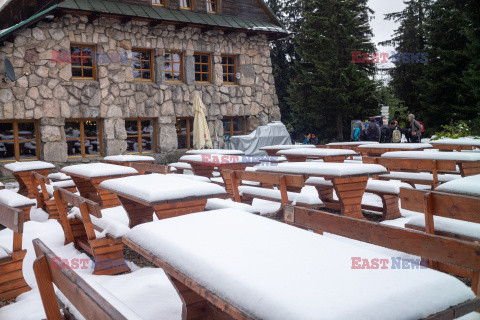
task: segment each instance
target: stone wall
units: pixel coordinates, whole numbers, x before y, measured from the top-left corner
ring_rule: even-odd
[[[40,128],[41,158],[47,161],[58,163],[80,161],[68,158],[64,129],[65,119],[90,118],[101,118],[103,125],[103,156],[126,153],[126,143],[125,118],[155,118],[158,126],[158,157],[174,153],[178,147],[175,126],[176,117],[192,117],[191,103],[195,95],[200,95],[207,108],[207,117],[211,133],[215,127],[221,138],[223,131],[221,120],[223,116],[248,116],[248,131],[274,120],[280,119],[272,72],[269,43],[263,35],[248,37],[241,32],[224,35],[222,31],[210,31],[202,33],[198,28],[187,28],[177,31],[173,25],[158,25],[152,28],[147,22],[135,21],[123,23],[113,18],[99,18],[90,22],[88,17],[68,14],[48,22],[43,21],[21,32],[12,43],[6,42],[0,49],[0,62],[7,58],[13,62],[17,76],[25,72],[30,74],[14,83],[0,83],[0,119],[38,119]],[[72,80],[70,62],[52,62],[52,51],[62,51],[70,53],[70,43],[91,44],[96,46],[97,53],[126,54],[131,57],[131,48],[154,49],[155,57],[154,67],[156,72],[155,82],[134,82],[131,63],[119,61],[97,61],[97,80]],[[165,83],[163,72],[163,50],[181,50],[184,56],[184,83]],[[195,84],[193,76],[194,64],[193,55],[195,51],[212,53],[212,84]],[[222,85],[221,53],[237,55],[238,70],[241,74],[238,85],[228,86]],[[3,64],[0,68],[0,74],[4,74]]]

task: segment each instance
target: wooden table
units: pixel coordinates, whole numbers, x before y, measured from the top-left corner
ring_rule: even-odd
[[[429,142],[433,147],[442,151],[454,151],[469,150],[480,149],[480,139],[473,139],[465,138],[463,139],[442,139],[434,141]]]
[[[181,157],[180,161],[188,163],[192,166],[193,173],[196,175],[203,176],[209,178],[213,178],[213,172],[217,167],[220,172],[226,187],[227,193],[234,194],[231,185],[230,177],[223,174],[223,169],[240,170],[245,170],[246,167],[254,166],[260,163],[260,157],[253,157],[229,155],[216,155],[204,154],[202,155],[188,155]]]
[[[30,211],[31,207],[35,205],[35,201],[11,190],[5,189],[0,190],[0,202],[10,207],[18,209],[22,211],[24,218],[24,222],[30,221]]]
[[[107,163],[126,166],[131,166],[132,163],[143,163],[150,164],[154,162],[155,162],[155,158],[154,158],[150,156],[130,155],[119,155],[115,156],[108,156],[103,159],[104,162]]]
[[[89,163],[64,167],[61,171],[62,172],[71,176],[81,196],[98,203],[103,208],[109,208],[119,206],[120,202],[114,194],[99,188],[100,183],[106,180],[139,174],[134,168],[104,163]]]
[[[421,151],[425,149],[430,149],[434,147],[430,144],[426,143],[386,143],[382,144],[363,144],[355,148],[356,151],[362,153],[364,156],[364,162],[369,163],[365,156],[370,157],[379,157],[383,154],[388,152],[397,151]]]
[[[303,145],[282,145],[266,146],[259,149],[260,150],[265,151],[268,155],[269,156],[276,156],[278,151],[283,150],[287,150],[297,148],[313,148],[317,147],[314,145],[306,145],[301,144]]]
[[[281,156],[285,156],[289,162],[304,162],[308,159],[317,159],[322,160],[325,162],[344,162],[345,159],[359,154],[354,151],[350,150],[336,149],[308,148],[303,149],[301,148],[295,148],[297,149],[282,150],[277,152],[277,155]]]
[[[52,169],[56,169],[54,165],[50,163],[41,161],[27,161],[23,162],[18,162],[6,164],[3,168],[10,172],[11,172],[19,184],[19,189],[18,193],[34,200],[35,194],[33,182],[31,176],[31,172],[36,172],[42,175],[47,176]]]
[[[196,212],[200,212],[204,210],[208,198],[228,197],[228,195],[223,187],[214,184],[181,177],[181,175],[173,175],[151,174],[149,175],[134,176],[105,181],[100,184],[100,188],[117,196],[129,216],[129,227],[132,228],[139,224],[153,221],[153,213],[155,213],[159,219],[164,219]]]
[[[363,219],[362,208],[362,199],[369,177],[387,173],[388,172],[383,166],[370,164],[334,163],[327,163],[313,162],[303,163],[284,163],[269,167],[258,167],[256,172],[266,172],[282,174],[290,174],[303,175],[305,180],[311,177],[322,177],[332,182],[335,191],[339,200],[337,202],[333,197],[333,191],[331,186],[316,186],[320,198],[327,207],[341,210],[342,214],[351,217]]]
[[[445,319],[452,319],[454,309],[464,302],[467,313],[477,309],[479,301],[466,285],[447,274],[412,266],[412,270],[380,270],[361,268],[354,270],[352,258],[359,257],[366,259],[385,259],[389,262],[387,268],[391,267],[391,254],[328,236],[323,236],[275,221],[233,209],[227,209],[198,213],[145,224],[131,230],[123,238],[124,243],[169,274],[187,304],[187,319],[374,319],[389,319],[393,313],[398,320],[416,319],[447,310]],[[461,260],[465,265],[478,267],[479,257],[474,254],[479,245],[473,247],[460,241],[356,219],[296,207],[292,217],[294,223],[314,221],[327,232],[419,256],[457,264]],[[453,293],[448,295],[448,300],[435,298],[442,295],[444,290]],[[443,302],[437,304],[417,303],[430,299]],[[342,279],[342,286],[338,285],[337,279]],[[368,291],[372,294],[357,294]],[[378,307],[388,303],[388,307]]]

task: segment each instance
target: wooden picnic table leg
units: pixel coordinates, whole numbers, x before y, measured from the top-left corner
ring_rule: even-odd
[[[212,166],[203,165],[201,164],[191,163],[192,169],[194,174],[199,176],[203,176],[209,178],[213,177],[213,173],[214,167]]]
[[[323,160],[324,162],[337,163],[343,163],[347,157],[348,156],[337,156],[333,157],[324,157]]]
[[[14,178],[15,178],[19,185],[19,188],[18,193],[21,195],[28,197],[29,193],[29,190],[24,180],[26,177],[24,172],[21,172],[17,173],[13,173]],[[29,172],[28,174],[30,174]]]
[[[96,189],[92,182],[88,179],[72,176],[72,180],[73,180],[77,188],[77,189],[82,197],[89,199],[91,193],[96,193]]]
[[[127,213],[129,220],[129,228],[133,228],[137,225],[144,223],[151,222],[153,221],[153,216],[154,210],[152,207],[144,205],[121,196],[117,195],[118,198]]]
[[[355,218],[364,219],[362,212],[361,205],[363,195],[365,191],[368,179],[368,175],[364,177],[346,178],[336,178],[332,179],[333,185],[340,202],[342,214],[346,216]]]

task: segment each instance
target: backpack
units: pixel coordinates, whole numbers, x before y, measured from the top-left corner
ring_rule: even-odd
[[[365,130],[361,130],[359,137],[359,140],[362,141],[366,141],[366,135]]]
[[[425,130],[423,123],[420,121],[418,121],[419,125],[420,123],[421,129],[422,134]]]
[[[402,134],[400,130],[399,131],[398,127],[395,127],[395,128],[392,134],[392,143],[400,143],[402,138]]]
[[[379,141],[379,129],[377,124],[373,122],[368,125],[367,132],[366,134],[369,141]]]

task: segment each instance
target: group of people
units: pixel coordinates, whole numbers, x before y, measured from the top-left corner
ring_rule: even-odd
[[[376,122],[375,118],[371,117],[368,123],[356,125],[353,135],[355,141],[374,141],[382,143],[400,143],[402,140],[402,135],[405,135],[407,142],[416,143],[420,143],[422,133],[424,130],[423,124],[415,119],[415,115],[411,114],[408,117],[410,128],[401,128],[395,120],[388,122],[385,117],[383,117],[380,124]]]
[[[305,144],[318,145],[319,141],[317,137],[316,138],[316,134],[312,133],[313,134],[304,135],[304,139],[303,144]]]

